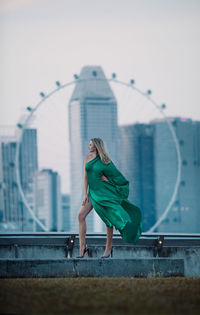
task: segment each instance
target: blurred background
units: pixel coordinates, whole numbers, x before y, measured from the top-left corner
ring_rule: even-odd
[[[83,198],[83,161],[91,138],[96,137],[102,138],[113,161],[119,169],[130,182],[129,200],[141,208],[143,219],[143,232],[148,232],[165,212],[176,188],[176,194],[169,211],[153,232],[180,233],[200,233],[199,221],[200,217],[200,117],[198,89],[199,83],[199,56],[200,4],[198,0],[122,0],[99,1],[95,0],[33,0],[0,0],[0,37],[1,43],[0,60],[1,64],[0,87],[0,232],[40,232],[44,231],[71,232],[78,232],[77,214]],[[105,232],[105,226],[94,210],[87,216],[87,232]],[[178,161],[177,148],[168,121],[171,125],[176,135],[181,161]],[[17,168],[20,176],[20,182],[28,207],[23,200],[16,175]],[[157,104],[163,108],[164,114],[152,103],[149,97]],[[30,109],[35,107],[43,100],[33,114]],[[17,164],[15,157],[19,146],[19,155]],[[25,121],[30,114],[31,118],[26,126]],[[180,167],[181,171],[177,187],[177,178]],[[67,82],[72,82],[70,86],[63,87]],[[35,221],[31,213],[42,223]],[[55,94],[47,96],[56,89]]]

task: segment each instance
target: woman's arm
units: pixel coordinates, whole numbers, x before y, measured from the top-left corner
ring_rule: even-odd
[[[107,177],[110,182],[114,184],[116,188],[120,195],[124,198],[128,198],[129,192],[129,182],[124,176],[118,169],[112,161],[108,164],[105,164],[103,170],[104,175]]]
[[[104,180],[109,181],[107,177],[104,175],[102,175],[101,179]]]

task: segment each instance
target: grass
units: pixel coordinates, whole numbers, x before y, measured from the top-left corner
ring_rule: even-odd
[[[161,314],[177,314],[186,315],[200,314],[200,278],[190,277],[143,278],[105,278],[32,278],[0,279],[0,314],[93,314],[146,314],[150,314],[154,315]]]

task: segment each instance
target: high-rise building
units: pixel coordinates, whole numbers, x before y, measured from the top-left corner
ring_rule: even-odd
[[[120,134],[119,141],[119,145],[121,154],[119,164],[120,162],[120,168],[125,177],[129,180],[130,184],[130,190],[128,199],[134,204],[141,208],[142,216],[143,232],[147,231],[155,222],[155,191],[154,168],[154,126],[147,124],[143,124],[135,123],[137,124],[125,125],[119,127]]]
[[[45,225],[49,231],[61,231],[62,227],[62,221],[61,198],[61,182],[60,175],[56,172],[54,172],[50,169],[41,169],[43,170],[35,172],[34,183],[35,209],[35,213],[36,215],[43,225]],[[41,227],[35,222],[35,231],[41,231]]]
[[[24,129],[20,145],[19,156],[19,163],[20,179],[22,188],[26,199],[32,209],[34,209],[34,197],[33,184],[35,172],[38,170],[38,160],[37,137],[37,129],[28,128]],[[24,210],[24,219],[25,224],[24,227],[24,231],[33,231],[33,219],[32,217],[23,204]]]
[[[66,194],[62,194],[62,224],[62,231],[70,232],[70,195]]]
[[[22,201],[21,195],[19,193],[16,177],[15,161],[17,142],[16,132],[13,126],[11,129],[7,126],[1,126],[0,145],[0,207],[2,222],[6,223],[11,222],[15,222],[20,231],[32,231],[33,226],[33,222],[26,208]],[[37,135],[35,129],[24,129],[22,140],[20,144],[19,161],[20,180],[24,195],[29,195],[29,199],[33,199],[33,176],[38,167],[37,158]],[[10,129],[14,130],[12,136],[10,130]]]
[[[70,203],[70,223],[72,231],[77,232],[78,228],[78,220],[77,215],[82,203],[83,195],[83,176],[84,170],[83,168],[85,155],[89,152],[88,149],[90,139],[96,137],[102,138],[113,162],[117,165],[118,162],[117,149],[118,129],[117,124],[117,102],[110,86],[105,77],[103,70],[100,66],[85,66],[81,71],[80,76],[69,102],[69,118],[70,156],[70,173],[71,190]],[[87,217],[87,232],[105,232],[105,226],[95,211],[91,211]]]
[[[29,128],[31,129],[25,129],[23,133],[21,142],[20,147],[20,155],[19,153],[20,158],[19,161],[20,161],[19,165],[21,182],[22,187],[24,191],[28,192],[32,192],[33,179],[34,177],[35,172],[38,168],[38,160],[37,139],[37,129],[33,129]]]
[[[181,180],[176,200],[165,218],[158,227],[158,231],[180,233],[200,233],[200,212],[199,208],[200,202],[200,121],[193,121],[189,118],[173,117],[169,117],[174,129],[179,142],[181,157]],[[177,174],[177,157],[175,145],[171,133],[167,124],[163,119],[156,119],[151,122],[155,128],[154,145],[155,167],[156,201],[157,218],[160,217],[166,208],[170,200],[174,190]]]
[[[130,181],[130,190],[129,199],[141,208],[143,217],[143,232],[148,231],[160,217],[166,209],[173,194],[175,187],[177,176],[178,161],[175,143],[168,125],[164,119],[154,119],[148,124],[135,124],[120,127],[120,150],[123,154],[120,161],[121,170]],[[185,118],[175,117],[169,117],[175,131],[179,144],[181,156],[181,179],[176,199],[166,217],[155,230],[155,232],[178,233],[200,233],[200,213],[199,209],[200,199],[200,122]]]
[[[5,223],[13,222],[17,225],[19,230],[23,230],[24,220],[24,213],[23,204],[20,197],[17,186],[15,168],[16,142],[12,141],[8,142],[1,140],[0,145],[0,165],[1,169],[0,174],[0,196],[1,194],[0,203],[0,210],[2,213],[2,222]]]

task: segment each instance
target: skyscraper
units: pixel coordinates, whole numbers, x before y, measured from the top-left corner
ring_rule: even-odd
[[[61,231],[62,227],[61,191],[61,182],[60,175],[56,172],[54,172],[50,169],[41,169],[43,170],[35,172],[34,183],[35,209],[35,213],[41,222],[46,226],[49,231]],[[36,230],[41,232],[41,227],[36,223]]]
[[[169,117],[174,128],[179,142],[181,157],[181,180],[177,195],[176,200],[165,218],[158,227],[158,231],[166,232],[185,233],[200,233],[200,212],[199,208],[200,202],[200,121],[193,121],[189,118],[173,117]],[[157,219],[158,219],[166,208],[174,190],[177,173],[177,158],[175,145],[170,131],[165,121],[161,119],[156,119],[151,122],[155,127],[154,147],[155,163],[156,202]]]
[[[7,139],[7,141],[1,139],[0,142],[0,169],[1,167],[0,176],[0,210],[2,214],[2,222],[5,223],[13,222],[17,226],[18,230],[23,230],[24,222],[24,214],[23,205],[18,191],[16,179],[15,168],[16,141],[14,141]]]
[[[155,208],[155,190],[154,167],[154,126],[147,124],[143,124],[135,123],[137,124],[125,125],[119,127],[120,135],[119,140],[120,152],[122,152],[120,159],[120,168],[122,172],[129,181],[130,183],[130,187],[129,200],[136,205],[139,206],[142,212],[142,216],[143,232],[147,231],[155,222],[155,217],[156,213]]]
[[[143,232],[147,231],[156,222],[166,209],[174,191],[177,175],[178,164],[175,143],[167,123],[164,119],[154,119],[148,124],[136,124],[124,126],[120,126],[120,148],[123,153],[120,163],[122,171],[130,182],[130,190],[129,199],[141,208],[143,216]],[[181,179],[176,199],[165,219],[160,223],[155,232],[196,233],[200,233],[200,213],[199,209],[200,199],[200,122],[185,118],[177,117],[169,117],[173,126],[180,145],[181,161]]]
[[[70,195],[68,194],[63,194],[61,195],[62,201],[62,231],[64,231],[69,232],[70,230]]]
[[[26,128],[28,129],[24,129],[24,130],[20,146],[19,163],[20,173],[21,183],[23,190],[27,192],[32,191],[33,181],[34,176],[35,172],[38,168],[38,158],[37,137],[37,131],[36,129]]]
[[[70,152],[71,156],[70,161],[70,172],[71,188],[70,205],[71,231],[78,232],[78,220],[77,215],[82,203],[83,195],[83,168],[85,155],[89,152],[88,149],[90,139],[96,137],[100,137],[104,142],[113,162],[118,164],[117,147],[118,132],[117,121],[117,102],[113,93],[105,77],[103,70],[100,66],[84,66],[81,71],[80,76],[69,102],[69,122]],[[91,211],[87,218],[87,231],[92,232],[98,232],[105,231],[105,227],[95,211]]]
[[[11,128],[7,126],[1,128],[0,145],[0,197],[1,195],[0,204],[0,209],[3,213],[2,218],[2,222],[15,222],[19,230],[25,231],[32,230],[32,221],[30,216],[24,205],[20,196],[16,179],[15,160],[17,141],[17,137],[13,127]],[[31,193],[33,198],[33,176],[38,167],[37,156],[37,136],[36,129],[24,129],[22,140],[20,144],[19,161],[20,179],[24,194],[28,194],[29,198],[31,198]],[[13,129],[13,136],[8,130]]]

